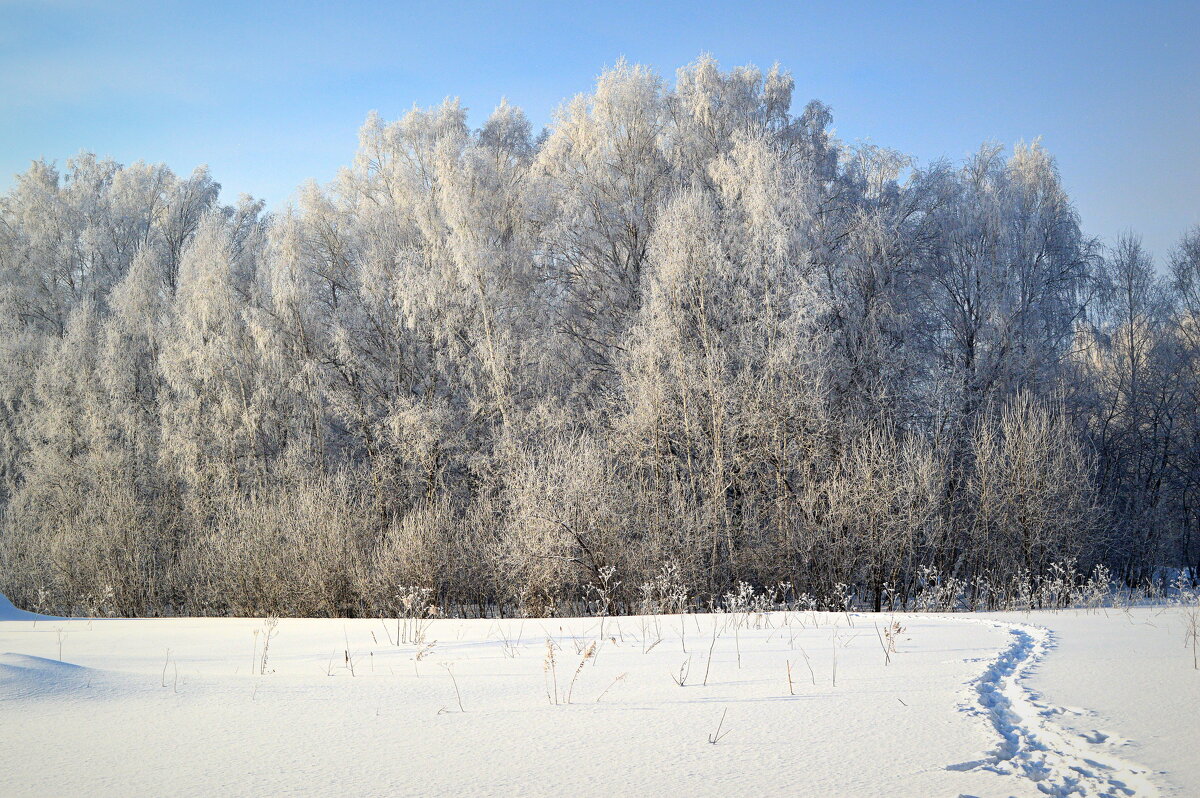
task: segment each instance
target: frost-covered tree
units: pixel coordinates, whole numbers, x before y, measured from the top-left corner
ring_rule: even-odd
[[[580,386],[585,405],[592,390],[610,391],[614,358],[626,348],[625,336],[641,303],[641,282],[656,214],[671,187],[671,169],[663,148],[665,88],[660,77],[647,68],[622,62],[599,77],[594,94],[577,96],[559,110],[551,132],[539,150],[535,164],[544,205],[539,223],[544,228],[545,266],[562,298],[555,303],[555,325],[569,340],[565,362],[568,378]]]
[[[199,487],[215,484],[228,488],[264,481],[271,452],[269,430],[272,425],[273,386],[267,380],[256,345],[253,315],[253,270],[260,234],[254,226],[242,227],[236,214],[231,220],[214,211],[205,218],[180,264],[178,284],[171,310],[171,323],[160,356],[165,386],[170,395],[163,412],[163,454],[187,483]]]
[[[991,399],[1007,397],[1019,390],[1043,390],[1053,384],[1056,368],[1069,352],[1072,337],[1089,295],[1094,244],[1081,235],[1078,218],[1065,193],[1052,159],[1037,142],[1017,147],[1011,159],[1003,159],[1000,146],[987,145],[965,165],[954,181],[951,196],[933,211],[937,231],[928,245],[922,282],[928,309],[937,323],[934,339],[945,381],[941,388],[956,405],[954,412],[967,421]]]
[[[185,177],[160,164],[123,165],[84,152],[60,166],[37,161],[0,200],[0,591],[38,608],[71,612],[393,613],[404,590],[426,591],[448,612],[579,612],[603,582],[608,608],[636,607],[639,587],[670,573],[696,600],[717,602],[738,584],[813,594],[825,605],[900,606],[932,578],[969,586],[963,600],[986,604],[998,583],[1035,584],[1056,559],[1107,565],[1132,585],[1200,559],[1200,234],[1192,229],[1171,254],[1168,281],[1132,235],[1106,250],[1085,236],[1052,158],[1040,145],[985,146],[963,164],[921,164],[886,147],[838,141],[831,109],[817,101],[793,108],[798,81],[779,66],[726,68],[704,55],[667,78],[621,60],[560,110],[537,138],[522,111],[504,100],[476,128],[458,100],[363,124],[353,161],[328,185],[308,184],[272,215],[249,197],[224,206],[205,166]]]

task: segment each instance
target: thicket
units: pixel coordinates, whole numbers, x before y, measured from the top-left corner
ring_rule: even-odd
[[[874,608],[909,604],[951,579],[960,604],[1027,585],[1087,583],[1099,565],[1124,585],[1142,585],[1170,567],[1200,572],[1200,227],[1185,234],[1162,277],[1133,235],[1108,248],[1085,236],[1050,155],[1036,142],[1006,153],[990,143],[964,163],[917,165],[896,151],[834,139],[829,108],[815,101],[792,115],[793,78],[778,68],[721,70],[705,57],[679,71],[673,88],[651,70],[619,62],[535,137],[523,112],[503,102],[477,131],[455,101],[387,123],[369,116],[353,163],[328,186],[305,185],[293,205],[272,213],[248,197],[226,206],[204,167],[183,178],[161,165],[121,165],[83,153],[64,167],[35,162],[0,203],[0,591],[22,606],[53,612],[399,615],[415,589],[444,612],[552,612],[635,609],[667,568],[689,602],[714,606],[741,584]]]

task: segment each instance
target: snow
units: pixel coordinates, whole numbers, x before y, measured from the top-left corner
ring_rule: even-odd
[[[1087,736],[1059,727],[1056,717],[1066,712],[1083,713],[1040,701],[1023,681],[1045,658],[1052,641],[1050,630],[1024,624],[1005,623],[1011,634],[1011,642],[985,670],[975,683],[980,709],[994,726],[1001,742],[986,759],[951,767],[961,769],[985,766],[1001,773],[1020,775],[1038,784],[1043,792],[1050,795],[1159,795],[1158,790],[1145,768],[1133,765],[1109,751],[1094,747],[1107,741],[1107,736],[1098,734]]]
[[[43,616],[32,613],[16,608],[8,598],[0,593],[0,622],[7,621],[28,620],[32,620]]]
[[[1194,667],[1181,609],[1126,610],[1072,611],[1053,614],[1000,614],[996,618],[1046,627],[1052,636],[1050,648],[1041,664],[1028,676],[1027,686],[1035,703],[1058,705],[1060,709],[1052,719],[1054,725],[1076,735],[1076,744],[1090,751],[1094,760],[1110,752],[1162,774],[1156,778],[1164,795],[1200,796],[1200,673]]]
[[[1200,794],[1195,709],[1200,688],[1176,608],[1088,614],[896,615],[793,613],[525,620],[434,620],[425,631],[427,643],[394,645],[396,621],[280,619],[269,644],[264,674],[262,650],[268,627],[262,619],[15,619],[9,610],[1,624],[0,683],[0,763],[6,795],[278,794],[355,793],[513,795],[961,795],[984,796]],[[888,655],[882,631],[894,620],[904,627]],[[547,639],[554,651],[554,670],[546,671]],[[724,713],[721,740],[710,744]]]

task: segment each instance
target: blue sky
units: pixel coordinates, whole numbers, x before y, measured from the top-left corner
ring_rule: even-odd
[[[184,2],[0,2],[0,191],[36,157],[61,162],[83,148],[127,162],[164,161],[180,173],[206,162],[230,199],[245,191],[279,208],[308,177],[326,181],[353,158],[357,129],[370,109],[394,119],[410,107],[460,96],[477,125],[504,95],[525,109],[537,127],[549,123],[559,101],[589,88],[597,73],[620,57],[651,65],[667,76],[706,50],[726,65],[780,63],[796,76],[796,110],[813,97],[832,105],[837,133],[845,140],[865,139],[906,152],[924,164],[943,156],[959,161],[985,141],[1014,142],[1040,136],[1055,157],[1089,233],[1110,240],[1127,228],[1139,232],[1160,261],[1188,226],[1200,223],[1200,3],[933,3],[525,3]]]

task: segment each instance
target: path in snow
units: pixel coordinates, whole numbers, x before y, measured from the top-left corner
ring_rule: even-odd
[[[1009,630],[1012,642],[988,666],[974,684],[978,705],[971,710],[985,714],[1000,735],[1001,743],[987,759],[948,766],[950,770],[986,769],[999,773],[1025,777],[1033,781],[1042,793],[1052,796],[1159,796],[1159,791],[1149,777],[1148,769],[1137,766],[1115,755],[1111,749],[1127,741],[1102,732],[1081,735],[1057,726],[1054,719],[1065,714],[1086,714],[1088,710],[1061,707],[1048,704],[1026,686],[1025,679],[1034,671],[1053,645],[1053,634],[1045,628],[1019,623],[992,621],[991,625]]]

